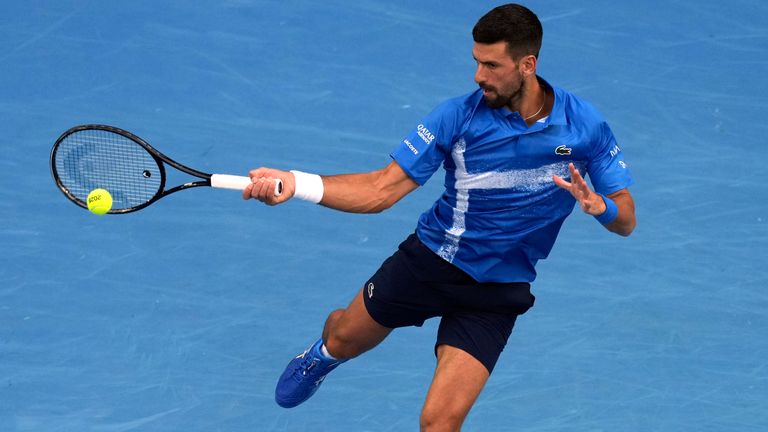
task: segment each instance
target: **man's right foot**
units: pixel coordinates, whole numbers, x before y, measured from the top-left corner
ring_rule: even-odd
[[[311,397],[317,390],[329,372],[345,361],[329,358],[321,353],[321,347],[323,343],[321,338],[305,351],[290,362],[278,381],[275,392],[275,399],[278,405],[285,408],[292,408],[302,403]]]

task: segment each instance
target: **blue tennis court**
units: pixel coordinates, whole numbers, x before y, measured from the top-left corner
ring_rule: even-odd
[[[333,372],[315,398],[289,411],[273,402],[274,384],[288,361],[318,337],[329,311],[346,305],[363,282],[414,228],[417,219],[442,189],[442,173],[387,212],[376,215],[346,215],[300,201],[272,208],[242,200],[238,192],[204,189],[184,191],[131,215],[97,217],[70,203],[55,187],[47,164],[52,143],[68,127],[85,123],[111,124],[133,132],[176,160],[204,171],[239,174],[262,165],[328,174],[367,171],[384,166],[397,143],[440,101],[474,90],[471,28],[480,16],[498,3],[479,1],[209,1],[4,1],[0,22],[0,243],[0,431],[416,431],[419,411],[433,372],[436,322],[394,332],[381,346]],[[768,198],[759,161],[768,147],[768,3],[755,0],[610,2],[606,0],[558,2],[526,2],[542,19],[545,36],[538,71],[544,78],[591,101],[609,121],[635,176],[638,228],[628,240],[611,234],[578,210],[569,218],[549,259],[539,264],[535,308],[521,317],[491,379],[463,427],[469,431],[766,431],[768,424]]]

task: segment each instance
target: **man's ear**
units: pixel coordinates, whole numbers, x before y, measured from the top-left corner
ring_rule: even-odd
[[[522,58],[519,63],[520,71],[525,78],[531,75],[535,75],[536,71],[537,63],[537,58],[533,55],[527,55]]]

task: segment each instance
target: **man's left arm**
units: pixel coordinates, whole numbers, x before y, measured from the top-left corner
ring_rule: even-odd
[[[569,191],[584,212],[596,217],[610,231],[623,236],[629,236],[636,226],[636,222],[634,201],[628,189],[623,189],[607,195],[606,197],[591,190],[588,185],[575,166],[571,162],[569,169],[571,176],[571,183],[558,176],[552,176],[557,186]]]

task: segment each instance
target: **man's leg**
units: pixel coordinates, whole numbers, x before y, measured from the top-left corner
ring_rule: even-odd
[[[316,342],[303,353],[291,360],[278,380],[275,392],[275,399],[278,405],[287,408],[295,407],[310,398],[317,390],[328,374],[347,359],[357,356],[379,344],[392,330],[377,323],[368,313],[364,304],[361,290],[346,310],[342,309],[332,312],[327,319],[322,338]]]
[[[534,298],[530,293],[530,285],[526,283],[509,283],[505,284],[479,284],[470,289],[453,291],[454,297],[465,308],[442,316],[438,332],[436,344],[437,365],[434,377],[423,408],[420,422],[423,431],[458,431],[489,377],[506,345],[518,316],[528,310],[533,304]]]
[[[451,431],[459,431],[463,422],[487,381],[490,375],[488,369],[478,360],[463,350],[447,345],[439,345],[437,349],[437,367],[421,413],[420,426],[422,432]]]
[[[349,306],[345,309],[340,309],[331,313],[326,321],[322,336],[323,340],[328,351],[331,355],[339,359],[349,359],[357,356],[373,348],[385,339],[392,329],[378,324],[369,314],[363,301],[364,288],[355,297]]]

